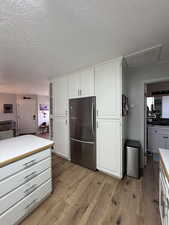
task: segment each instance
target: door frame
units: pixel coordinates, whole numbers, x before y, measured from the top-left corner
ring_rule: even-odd
[[[143,155],[143,167],[145,167],[147,163],[147,162],[146,158],[147,159],[146,155],[147,151],[147,144],[146,146],[147,138],[147,121],[146,123],[147,108],[145,102],[146,104],[145,88],[148,84],[161,82],[168,81],[169,81],[169,77],[164,77],[160,78],[155,78],[147,80],[143,80],[142,85],[143,94],[142,98],[143,102],[142,102],[144,106],[144,110],[142,114],[143,117],[142,118],[144,122],[144,128],[143,126],[142,136],[144,144]]]

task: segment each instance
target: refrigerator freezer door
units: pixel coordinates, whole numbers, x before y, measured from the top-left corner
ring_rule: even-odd
[[[88,142],[78,141],[74,139],[71,139],[71,160],[72,162],[80,165],[81,166],[85,167],[89,169],[96,170],[96,149],[95,142]]]

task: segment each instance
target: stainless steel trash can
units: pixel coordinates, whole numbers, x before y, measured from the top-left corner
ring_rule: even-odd
[[[126,143],[126,162],[127,160],[126,164],[127,176],[128,176],[136,178],[140,178],[140,152],[141,146],[139,141],[129,140]]]

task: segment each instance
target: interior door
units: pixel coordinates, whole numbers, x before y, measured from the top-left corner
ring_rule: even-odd
[[[34,99],[21,99],[18,106],[18,125],[19,133],[22,134],[32,133],[36,133],[37,129],[37,109],[36,100]]]

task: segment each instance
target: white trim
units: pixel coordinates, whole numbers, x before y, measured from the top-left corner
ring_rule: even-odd
[[[52,153],[53,153],[58,156],[69,161],[70,161],[70,158],[65,156],[65,155],[58,153],[56,153],[54,149],[52,149]]]

